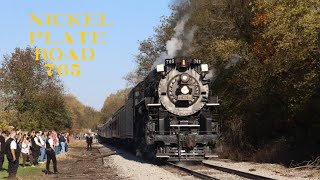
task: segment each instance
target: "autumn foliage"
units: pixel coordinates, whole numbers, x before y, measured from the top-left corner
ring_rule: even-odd
[[[0,87],[1,93],[0,120],[0,128],[5,129],[9,126],[11,126],[25,130],[40,129],[56,130],[77,132],[87,130],[88,128],[95,129],[96,124],[98,124],[100,120],[100,113],[92,108],[84,105],[80,102],[72,95],[65,95],[64,87],[59,77],[55,71],[50,78],[47,74],[47,70],[44,65],[45,61],[35,61],[35,49],[28,47],[26,49],[16,48],[13,53],[4,56],[3,59],[0,71]]]
[[[107,97],[101,110],[101,123],[105,123],[115,112],[123,106],[131,89],[130,88],[127,88],[120,90],[115,93],[112,93]]]
[[[320,144],[320,48],[320,1],[316,0],[214,0],[181,0],[172,5],[172,15],[164,18],[160,26],[156,28],[155,35],[141,42],[138,55],[136,59],[138,67],[135,73],[143,76],[148,71],[155,60],[165,48],[165,42],[171,38],[173,29],[184,14],[190,17],[186,25],[186,30],[197,28],[193,40],[189,47],[187,56],[198,58],[207,62],[210,66],[213,73],[213,78],[211,82],[211,91],[220,96],[221,102],[220,117],[223,123],[223,135],[221,139],[219,149],[221,154],[229,158],[273,162],[307,159],[317,155]]]

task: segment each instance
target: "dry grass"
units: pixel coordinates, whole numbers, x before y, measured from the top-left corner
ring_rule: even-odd
[[[272,163],[279,162],[285,158],[286,158],[285,153],[288,149],[288,145],[287,144],[286,139],[283,138],[270,142],[259,149],[255,149],[254,147],[250,147],[249,145],[241,147],[234,143],[227,142],[222,140],[217,146],[216,150],[221,158],[226,158],[238,161],[249,161],[265,163]]]
[[[304,161],[298,164],[292,164],[289,166],[293,169],[320,169],[320,156],[319,156],[316,158],[308,161]]]
[[[287,152],[289,148],[287,144],[288,144],[285,138],[281,138],[272,142],[256,151],[256,153],[252,155],[252,159],[250,160],[257,162],[261,162],[266,163],[264,162],[270,163],[274,163],[279,162],[285,159],[286,159],[285,153]]]
[[[69,148],[82,148],[86,147],[86,141],[84,140],[75,140],[71,141],[68,145]]]

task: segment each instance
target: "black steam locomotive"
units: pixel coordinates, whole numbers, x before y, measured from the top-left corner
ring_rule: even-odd
[[[150,157],[165,158],[170,161],[183,160],[201,160],[212,155],[212,151],[219,135],[219,123],[215,116],[218,104],[218,97],[210,96],[209,89],[209,80],[205,78],[208,73],[208,64],[201,64],[201,60],[193,59],[188,61],[183,58],[174,58],[172,59],[166,59],[164,64],[157,65],[155,69],[141,82],[131,90],[124,106],[119,109],[106,123],[97,127],[100,139],[133,147],[137,152]]]

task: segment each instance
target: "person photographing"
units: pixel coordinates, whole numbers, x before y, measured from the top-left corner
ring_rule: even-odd
[[[30,164],[33,168],[34,167],[33,162],[33,156],[30,150],[31,144],[30,139],[26,134],[24,135],[23,135],[22,139],[21,148],[21,152],[23,159],[23,163],[22,165],[24,169],[26,166],[26,162],[29,157],[30,163]]]

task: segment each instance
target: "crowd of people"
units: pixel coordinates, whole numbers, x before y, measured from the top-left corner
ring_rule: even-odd
[[[32,167],[36,166],[40,163],[46,163],[46,169],[45,173],[49,174],[49,169],[51,160],[53,162],[53,166],[54,172],[52,173],[58,174],[56,155],[62,153],[68,152],[68,143],[70,142],[69,133],[58,133],[55,131],[38,131],[22,132],[21,130],[4,131],[0,130],[0,171],[4,170],[3,169],[3,165],[5,156],[7,157],[8,163],[8,168],[9,178],[15,178],[19,165],[19,161],[20,153],[22,156],[22,167],[25,168],[28,161]]]

